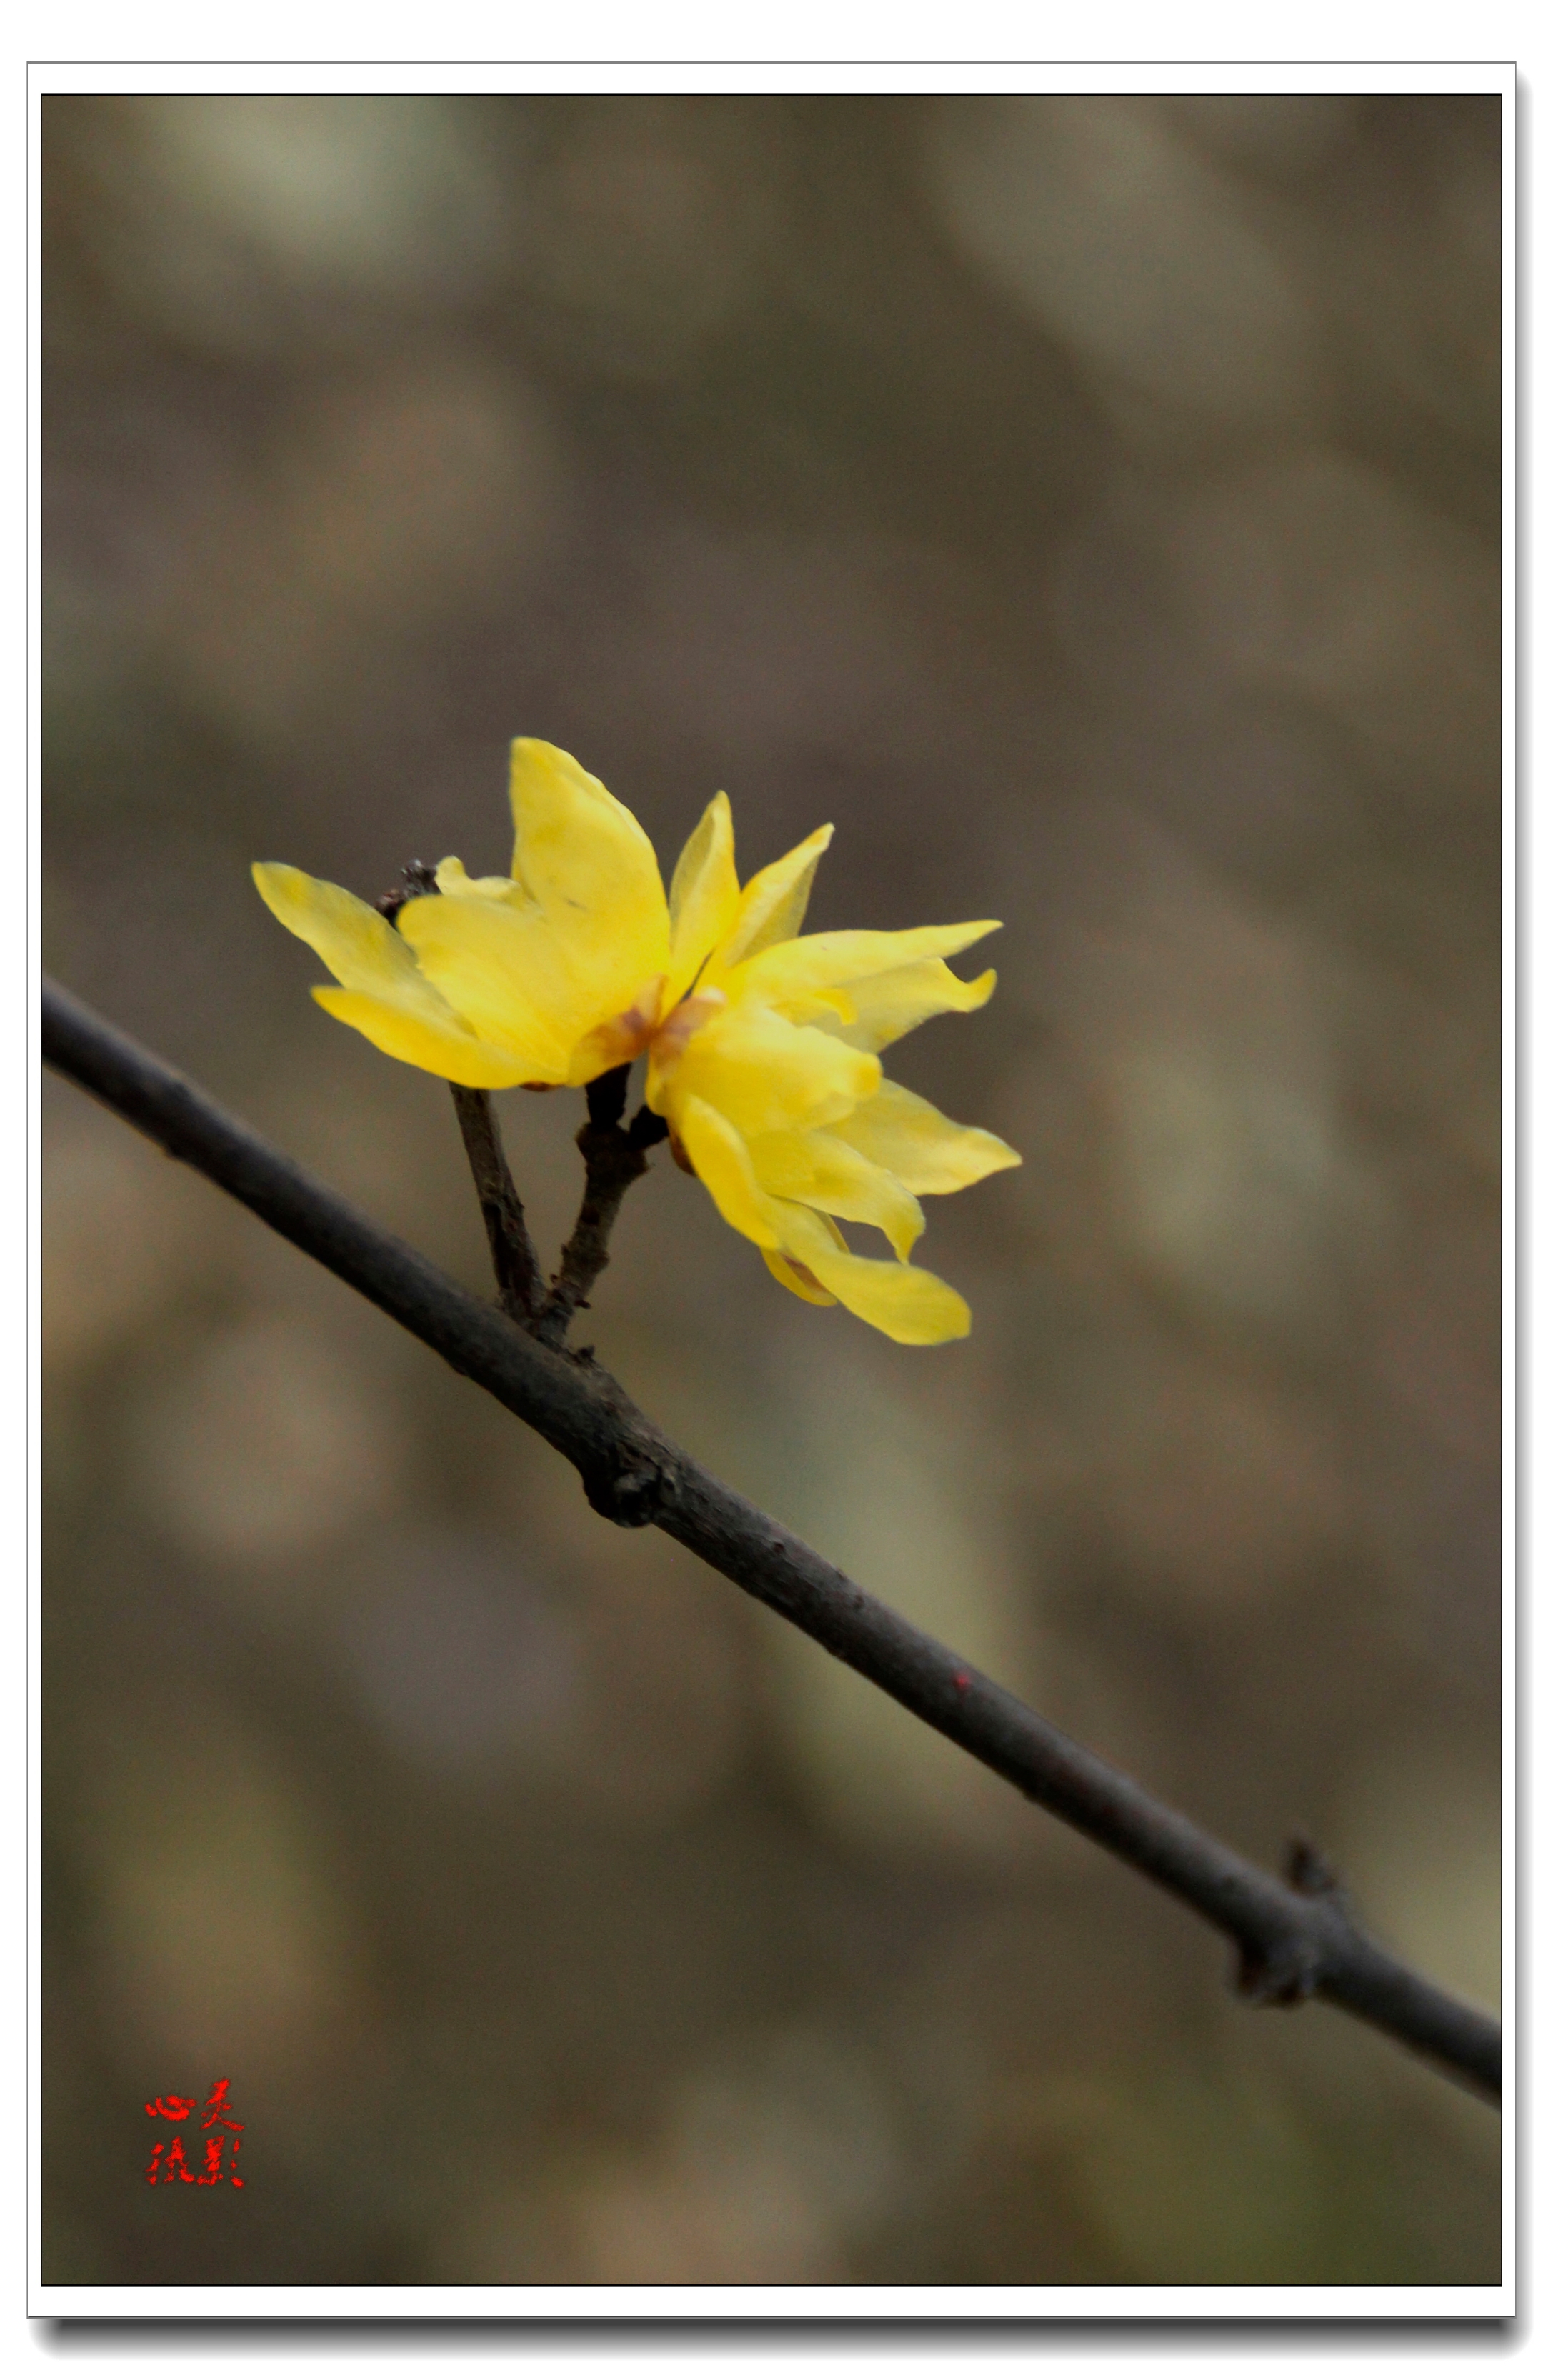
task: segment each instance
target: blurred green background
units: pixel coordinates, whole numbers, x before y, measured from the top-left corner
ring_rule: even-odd
[[[260,907],[248,863],[275,856],[375,895],[412,856],[506,867],[508,738],[554,739],[636,809],[668,866],[711,794],[730,791],[747,873],[832,819],[811,928],[1002,916],[995,1002],[893,1052],[895,1076],[1023,1150],[1024,1168],[934,1207],[922,1257],[972,1300],[971,1341],[917,1352],[790,1298],[667,1161],[629,1198],[591,1321],[601,1357],[692,1450],[905,1610],[1259,1860],[1307,1831],[1398,1950],[1490,2006],[1500,1995],[1500,100],[1480,98],[53,98],[43,101],[45,964],[380,1218],[481,1289],[487,1256],[444,1087],[378,1055],[307,1000],[321,969]],[[1242,2010],[1219,1942],[655,1536],[607,1528],[556,1456],[371,1309],[79,1094],[45,1085],[46,2279],[53,2282],[1494,2282],[1500,2265],[1499,2126],[1490,2113],[1337,2013]],[[247,2191],[148,2190],[149,2099],[231,2079]],[[548,1260],[577,1203],[577,1096],[500,1101]]]

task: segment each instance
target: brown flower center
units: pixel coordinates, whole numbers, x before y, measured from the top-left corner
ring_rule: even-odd
[[[665,978],[662,975],[648,980],[626,1011],[592,1029],[579,1048],[586,1080],[591,1072],[604,1072],[630,1062],[646,1050],[652,1049],[666,1070],[674,1066],[692,1035],[725,1006],[725,995],[717,990],[693,994],[677,1002],[667,1015],[662,1014]]]
[[[652,1053],[662,1070],[673,1069],[693,1035],[721,1012],[726,1004],[726,995],[714,990],[690,995],[679,1002],[651,1035]]]

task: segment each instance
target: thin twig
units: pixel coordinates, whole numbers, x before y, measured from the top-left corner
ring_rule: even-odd
[[[1294,1848],[1291,1883],[1273,1876],[1214,1840],[851,1582],[840,1571],[674,1447],[595,1364],[546,1347],[392,1237],[153,1057],[51,983],[43,985],[43,1045],[46,1061],[248,1206],[274,1230],[334,1271],[527,1422],[577,1466],[594,1508],[625,1525],[656,1524],[1053,1814],[1163,1888],[1235,1943],[1244,1991],[1257,2003],[1285,2005],[1312,1995],[1332,2001],[1498,2100],[1502,2071],[1500,2026],[1405,1967],[1372,1941],[1317,1854]]]
[[[534,1326],[537,1336],[549,1347],[562,1348],[575,1310],[587,1305],[594,1283],[609,1261],[609,1237],[626,1190],[649,1169],[646,1149],[622,1125],[630,1067],[624,1063],[598,1078],[588,1087],[589,1119],[576,1136],[586,1168],[585,1191],[574,1231],[562,1252],[560,1269]]]
[[[502,1307],[514,1320],[529,1327],[543,1305],[543,1288],[539,1257],[529,1232],[524,1208],[508,1169],[496,1114],[489,1092],[453,1083],[449,1086],[481,1209]],[[406,905],[440,892],[435,868],[415,858],[400,869],[397,883],[372,905],[394,927]]]
[[[539,1258],[528,1227],[524,1208],[508,1169],[496,1114],[488,1091],[450,1085],[458,1123],[481,1208],[502,1307],[516,1321],[529,1327],[542,1307],[542,1284]]]

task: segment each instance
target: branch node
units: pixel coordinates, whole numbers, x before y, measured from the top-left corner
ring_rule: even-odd
[[[587,1087],[587,1100],[589,1123],[601,1131],[613,1131],[620,1126],[626,1105],[630,1066],[630,1062],[622,1063],[592,1080]]]
[[[1254,2007],[1286,2007],[1297,2005],[1315,1994],[1326,1965],[1320,1948],[1304,1935],[1291,1933],[1267,1944],[1241,1945],[1234,1987],[1239,1997]]]
[[[1306,1904],[1299,1927],[1279,1933],[1268,1942],[1240,1943],[1236,1988],[1243,1998],[1257,2006],[1293,2006],[1315,1995],[1335,1963],[1335,1937],[1356,1929],[1354,1913],[1337,1874],[1318,1849],[1306,1836],[1294,1835],[1288,1840],[1282,1864],[1285,1879]],[[1325,1919],[1330,1938],[1325,1939]]]
[[[650,1456],[629,1454],[621,1456],[614,1466],[584,1472],[583,1482],[588,1500],[598,1514],[618,1525],[631,1529],[652,1525],[661,1516],[675,1486],[669,1464]]]
[[[1289,1839],[1283,1863],[1283,1874],[1294,1888],[1308,1897],[1341,1899],[1343,1895],[1338,1876],[1324,1856],[1311,1841],[1303,1836],[1295,1835]]]
[[[666,1118],[642,1104],[635,1113],[627,1129],[627,1137],[633,1148],[645,1150],[668,1137],[670,1128]]]

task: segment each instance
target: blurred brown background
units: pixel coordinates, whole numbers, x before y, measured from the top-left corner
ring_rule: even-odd
[[[712,792],[731,792],[747,872],[833,819],[811,928],[1002,916],[996,1001],[896,1049],[894,1075],[1023,1150],[1023,1170],[935,1205],[921,1255],[974,1303],[969,1342],[917,1352],[790,1299],[667,1162],[631,1196],[591,1323],[602,1357],[698,1454],[1074,1730],[1270,1864],[1294,1828],[1323,1844],[1390,1942],[1491,2006],[1500,1990],[1500,101],[1237,98],[48,98],[44,103],[46,965],[369,1208],[480,1288],[487,1257],[444,1087],[379,1056],[308,1002],[320,967],[260,907],[248,863],[277,856],[374,895],[411,856],[507,866],[506,743],[518,731],[568,747],[638,812],[668,866]],[[45,1087],[47,2279],[54,2282],[1490,2282],[1500,2277],[1498,2122],[1337,2013],[1248,2014],[1228,1997],[1220,1944],[657,1537],[609,1530],[555,1456],[383,1318],[79,1095]],[[245,2193],[145,2188],[155,2095],[204,2095],[223,2074],[244,2123]],[[505,1131],[550,1259],[576,1202],[577,1099],[504,1099]]]

